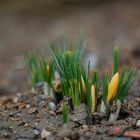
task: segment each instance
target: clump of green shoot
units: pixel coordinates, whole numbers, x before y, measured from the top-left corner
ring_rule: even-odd
[[[80,46],[81,43],[78,43],[78,47],[74,49],[68,50],[67,46],[63,46],[63,48],[57,49],[56,49],[53,47],[50,48],[51,55],[52,55],[57,68],[60,74],[61,78],[60,80],[61,80],[62,93],[63,97],[66,96],[70,96],[72,99],[72,105],[74,109],[82,103],[88,104],[87,105],[90,112],[94,110],[92,106],[93,106],[93,97],[90,95],[94,95],[92,94],[91,93],[91,88],[94,84],[96,92],[95,98],[94,100],[97,102],[98,93],[99,89],[99,85],[97,81],[97,72],[94,72],[92,79],[93,80],[89,80],[89,76],[86,72],[81,60],[82,60],[82,56],[85,46]],[[90,66],[88,70],[89,72],[90,70]],[[94,107],[95,109],[95,104]],[[79,40],[78,42],[80,42]]]
[[[119,70],[119,61],[118,50],[116,47],[114,50],[114,57],[113,64],[112,73],[108,74],[105,69],[103,65],[102,77],[102,81],[100,82],[99,79],[98,71],[95,69],[90,77],[90,61],[89,63],[87,72],[82,62],[82,59],[85,46],[86,45],[82,46],[81,40],[79,38],[76,48],[68,49],[67,45],[65,42],[62,47],[58,48],[51,45],[49,46],[51,58],[48,62],[44,56],[38,56],[33,52],[30,53],[28,59],[27,64],[30,77],[32,83],[32,87],[35,87],[40,82],[46,82],[49,86],[53,88],[52,84],[55,80],[54,76],[54,72],[57,71],[60,75],[60,88],[61,88],[60,92],[57,96],[59,95],[63,97],[67,96],[71,98],[72,104],[72,109],[76,109],[79,105],[83,103],[87,105],[88,111],[93,117],[99,110],[108,116],[107,118],[110,122],[114,121],[118,118],[122,104],[130,89],[134,81],[136,71],[133,67],[128,71],[126,70],[126,66],[123,66],[122,70]],[[68,114],[67,105],[63,104],[62,112],[63,118],[63,123],[66,124],[68,120]],[[102,90],[100,90],[100,83],[102,84]],[[101,105],[97,102],[101,100]],[[112,111],[113,105],[115,107]],[[101,95],[100,92],[98,92],[101,91]]]
[[[83,73],[81,69],[82,69],[81,59],[83,51],[83,50],[79,44],[81,44],[82,43],[78,43],[78,47],[75,49],[68,50],[68,49],[66,45],[67,44],[63,44],[63,47],[58,49],[53,48],[51,45],[50,52],[53,58],[56,65],[56,67],[61,77],[60,82],[61,80],[62,93],[63,97],[66,96],[70,96],[72,99],[73,106],[74,108],[79,105],[80,101],[80,96],[79,98],[80,91],[81,77],[83,74],[81,73]]]
[[[35,52],[30,52],[28,58],[26,62],[29,74],[30,79],[32,84],[32,87],[35,88],[38,83],[41,82],[45,82],[51,87],[52,82],[54,79],[54,62],[51,60],[47,61],[47,59],[41,55],[38,56]]]
[[[135,72],[136,70],[133,68],[128,71],[128,73],[126,73],[126,66],[123,67],[122,71],[119,72],[118,69],[118,50],[116,47],[114,50],[114,63],[112,72],[112,76],[109,82],[109,76],[103,72],[103,91],[102,100],[101,111],[105,113],[106,113],[106,110],[110,110],[110,108],[114,103],[117,106],[115,110],[111,110],[109,120],[110,121],[112,122],[118,118],[121,107],[121,105],[123,102],[125,98],[128,93],[129,90],[134,82]]]

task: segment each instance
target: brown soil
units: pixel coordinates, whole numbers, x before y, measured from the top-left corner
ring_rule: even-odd
[[[136,81],[130,93],[123,106],[123,108],[119,118],[116,122],[110,123],[105,120],[100,120],[100,115],[97,122],[89,121],[89,117],[85,105],[83,104],[77,108],[77,110],[69,112],[69,120],[67,126],[63,126],[62,114],[58,111],[61,103],[57,105],[57,109],[53,111],[48,105],[51,101],[49,97],[40,92],[28,92],[23,94],[18,92],[16,95],[9,96],[5,96],[1,97],[0,102],[0,137],[5,140],[9,139],[13,140],[17,139],[24,140],[39,139],[41,138],[40,134],[44,129],[50,132],[52,134],[48,137],[52,140],[56,139],[59,140],[65,139],[76,140],[84,140],[88,139],[99,140],[105,139],[106,140],[110,139],[111,140],[118,136],[123,136],[125,131],[132,130],[140,130],[136,125],[137,121],[140,120],[140,98],[139,93],[135,93],[140,83],[140,77],[138,71]]]

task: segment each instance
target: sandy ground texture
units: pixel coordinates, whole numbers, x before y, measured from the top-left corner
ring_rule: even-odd
[[[38,92],[17,93],[16,95],[9,96],[5,96],[0,99],[0,136],[2,140],[9,140],[7,139],[16,140],[29,140],[34,139],[39,140],[37,139],[62,140],[88,140],[86,139],[95,140],[121,140],[123,139],[128,140],[132,140],[135,136],[135,140],[137,140],[136,136],[140,138],[140,98],[136,93],[138,88],[140,84],[140,79],[137,78],[135,84],[130,92],[128,97],[125,101],[121,112],[118,120],[112,123],[110,123],[104,119],[99,115],[96,116],[96,121],[90,120],[90,118],[86,106],[83,104],[78,107],[75,111],[71,110],[70,111],[68,116],[69,120],[67,125],[63,125],[62,115],[60,110],[61,102],[54,107],[50,104],[54,103],[49,97],[42,93],[38,91]],[[133,131],[133,135],[129,132]],[[124,136],[128,136],[129,133],[130,138]],[[136,135],[135,130],[139,135]]]

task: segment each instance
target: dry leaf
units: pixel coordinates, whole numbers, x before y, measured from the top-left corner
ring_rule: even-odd
[[[136,130],[138,131],[126,131],[124,134],[125,137],[138,138],[140,138],[140,131]]]
[[[22,109],[27,105],[23,103],[22,103],[20,105],[19,103],[18,109]]]
[[[56,113],[55,112],[50,110],[49,113],[51,115],[57,116],[56,115]]]
[[[6,105],[7,109],[11,109],[15,108],[19,106],[19,104],[13,104],[9,103]]]
[[[37,107],[33,107],[29,109],[28,112],[30,114],[31,114],[37,111]]]
[[[1,97],[0,101],[0,105],[5,105],[9,100],[9,98],[7,97]]]
[[[29,127],[29,125],[30,124],[26,123],[25,122],[24,127]]]

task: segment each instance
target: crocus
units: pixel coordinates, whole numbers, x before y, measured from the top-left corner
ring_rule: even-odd
[[[93,84],[91,87],[91,94],[92,106],[92,112],[91,110],[92,114],[95,112],[95,103],[96,105],[95,96],[95,86]]]
[[[116,94],[119,83],[119,73],[117,72],[112,78],[108,86],[108,93],[107,100],[107,104],[109,104],[111,100],[112,100],[115,95]]]
[[[50,74],[50,68],[48,64],[47,67],[46,66],[48,77]]]
[[[86,87],[83,77],[81,75],[82,87],[83,90],[85,94],[86,91]]]

